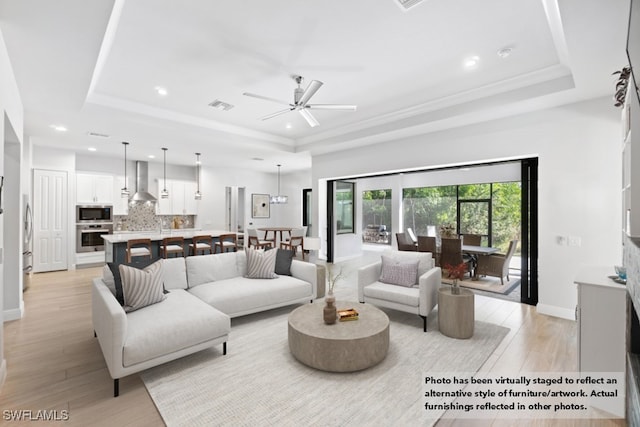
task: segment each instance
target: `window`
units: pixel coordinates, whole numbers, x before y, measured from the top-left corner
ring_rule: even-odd
[[[403,189],[403,227],[413,229],[417,235],[433,235],[439,232],[441,226],[451,226],[456,234],[479,234],[483,236],[481,244],[499,248],[502,253],[507,251],[511,239],[520,239],[521,229],[521,182],[504,182],[499,183],[409,188]]]
[[[362,192],[362,213],[363,243],[386,244],[391,244],[390,234],[391,228],[391,189],[381,189],[379,190],[370,190]]]
[[[455,229],[457,210],[457,186],[440,186],[438,187],[430,187],[408,188],[403,189],[403,224],[405,228],[412,228],[417,235],[433,235],[434,231],[443,225],[453,225]]]
[[[351,182],[341,181],[336,181],[335,202],[336,216],[336,234],[346,234],[355,232],[354,225],[354,188],[355,184]]]

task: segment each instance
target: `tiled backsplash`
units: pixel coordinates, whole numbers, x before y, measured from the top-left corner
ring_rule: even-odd
[[[189,228],[194,228],[195,219],[195,215],[182,215],[178,216],[172,215],[155,215],[156,208],[154,204],[144,203],[135,203],[128,206],[128,215],[118,215],[114,216],[114,231],[154,231],[162,229]]]

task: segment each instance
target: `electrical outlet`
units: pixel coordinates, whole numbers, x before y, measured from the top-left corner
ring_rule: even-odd
[[[568,245],[571,246],[576,247],[580,247],[581,245],[581,238],[577,236],[569,236],[568,239]]]

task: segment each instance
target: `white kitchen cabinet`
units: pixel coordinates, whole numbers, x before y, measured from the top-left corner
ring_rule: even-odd
[[[197,215],[198,201],[195,200],[194,196],[196,189],[196,183],[192,181],[172,180],[166,180],[166,187],[170,196],[166,199],[158,198],[157,209],[157,214],[162,215]],[[158,189],[159,196],[164,188],[164,179],[157,179]]]
[[[110,175],[104,175],[84,173],[76,173],[76,200],[78,204],[113,204],[114,198],[114,178]]]

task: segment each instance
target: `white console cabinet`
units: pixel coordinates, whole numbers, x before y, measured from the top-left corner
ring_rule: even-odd
[[[577,274],[574,281],[577,285],[578,299],[578,304],[576,312],[578,324],[578,370],[582,372],[625,372],[626,344],[626,287],[615,282],[607,276],[615,274],[613,266],[601,267],[586,267]]]

